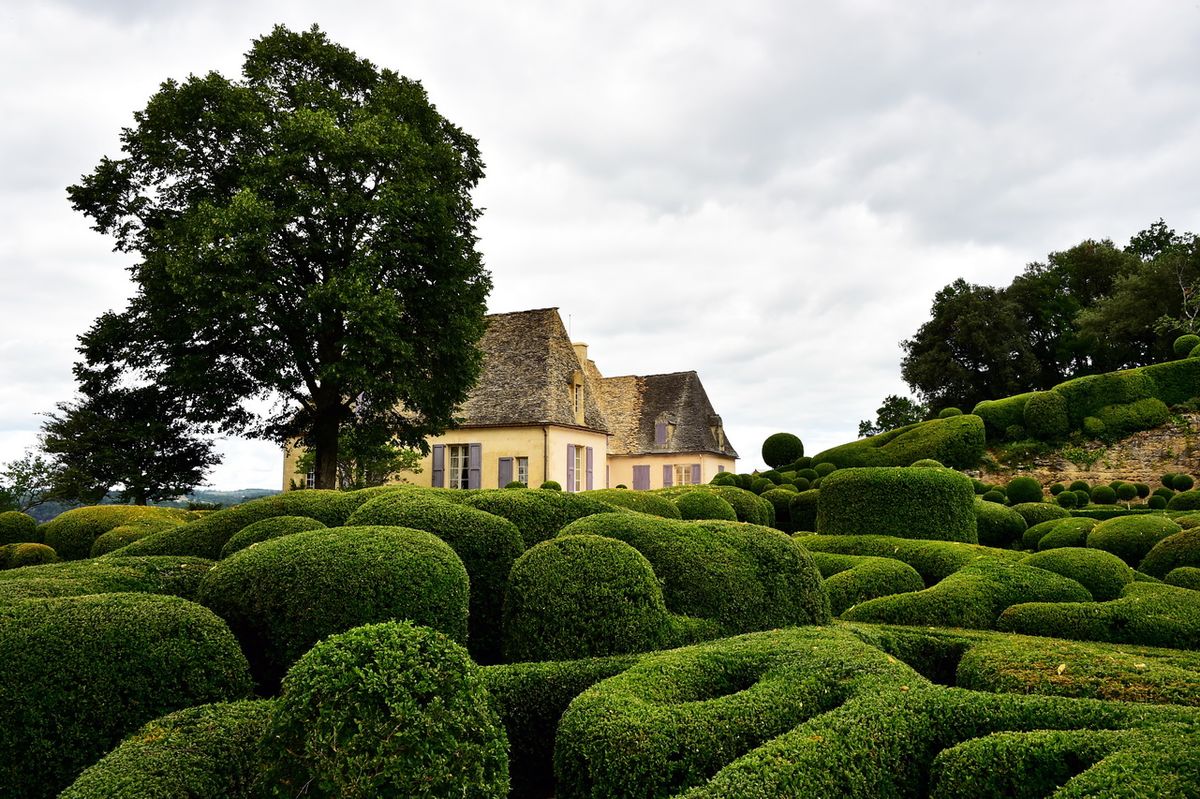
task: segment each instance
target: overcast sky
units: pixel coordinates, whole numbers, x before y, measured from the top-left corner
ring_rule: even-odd
[[[1159,0],[1136,2],[653,2],[356,2],[187,2],[77,0],[3,4],[0,31],[0,463],[35,443],[41,413],[72,397],[75,338],[104,310],[120,308],[132,291],[123,257],[67,205],[65,189],[106,155],[119,156],[118,134],[163,80],[215,70],[234,78],[251,41],[279,22],[298,29],[318,23],[336,42],[424,84],[441,113],[479,139],[488,169],[475,198],[484,207],[479,246],[493,275],[492,312],[556,306],[606,375],[697,370],[746,470],[759,465],[762,438],[781,429],[800,435],[809,453],[853,439],[887,393],[908,393],[899,376],[900,342],[926,321],[934,292],[956,278],[1003,286],[1029,262],[1093,237],[1123,243],[1160,216],[1179,231],[1200,229],[1200,3]],[[210,483],[218,489],[280,486],[280,456],[272,444],[229,440]]]

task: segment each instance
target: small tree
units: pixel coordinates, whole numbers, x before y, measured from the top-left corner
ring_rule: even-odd
[[[32,450],[27,450],[22,458],[7,463],[0,470],[0,510],[16,510],[25,512],[55,499],[53,489],[59,470],[51,460]]]
[[[876,421],[864,420],[859,422],[858,431],[859,437],[865,437],[874,435],[921,421],[928,417],[929,410],[926,406],[906,397],[901,397],[897,395],[889,395],[884,400],[881,406],[876,410]]]

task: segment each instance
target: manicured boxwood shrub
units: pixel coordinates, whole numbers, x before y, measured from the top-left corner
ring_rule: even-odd
[[[1178,587],[1200,591],[1200,567],[1188,567],[1178,567],[1169,572],[1164,579],[1167,584]]]
[[[765,526],[774,526],[774,508],[772,503],[751,491],[739,487],[725,486],[714,486],[710,484],[698,486],[682,486],[660,489],[653,493],[672,499],[690,491],[705,490],[716,493],[733,507],[738,521]]]
[[[1041,484],[1034,478],[1027,476],[1020,476],[1010,480],[1006,487],[1006,494],[1010,502],[1014,504],[1025,503],[1041,503],[1044,497]]]
[[[1024,409],[1025,405],[1035,392],[1030,392],[996,400],[987,400],[979,402],[973,409],[972,414],[981,418],[985,424],[988,440],[1000,440],[1004,438],[1007,430],[1013,426],[1021,426],[1024,422]]]
[[[504,799],[509,789],[507,738],[475,664],[460,645],[436,631],[401,621],[362,626],[319,642],[288,671],[263,751],[269,766],[263,782],[279,796],[307,796],[346,799],[373,799],[384,796],[429,798],[453,796]]]
[[[508,519],[515,524],[521,534],[525,549],[551,538],[565,526],[576,519],[597,513],[612,512],[616,507],[585,494],[546,490],[523,491],[492,490],[477,492],[466,498],[465,505]]]
[[[1055,503],[1043,502],[1023,502],[1013,505],[1012,509],[1025,519],[1027,526],[1032,526],[1051,519],[1069,518],[1070,513]]]
[[[1185,492],[1191,490],[1196,483],[1191,475],[1181,473],[1173,476],[1171,488],[1176,491],[1181,492]]]
[[[1110,505],[1114,503],[1117,499],[1115,490],[1106,485],[1098,485],[1091,489],[1090,493],[1090,497],[1093,503]]]
[[[952,468],[961,469],[974,467],[984,454],[986,445],[983,420],[974,415],[963,415],[942,419],[935,419],[900,428],[833,448],[814,456],[814,462],[829,462],[840,468],[871,466],[908,466],[921,459],[934,459]]]
[[[246,661],[226,626],[207,609],[176,597],[135,594],[111,594],[26,601],[0,606],[0,697],[0,782],[9,798],[54,797],[126,735],[149,721],[168,712],[197,704],[244,698],[251,688]]]
[[[980,498],[983,501],[996,504],[1004,504],[1007,502],[1007,498],[1003,492],[995,489],[990,489],[983,494]]]
[[[469,506],[454,504],[429,496],[394,501],[395,495],[384,495],[365,503],[351,515],[348,523],[356,525],[385,525],[414,528],[432,533],[449,545],[462,561],[470,579],[469,631],[468,648],[478,662],[495,662],[500,659],[502,611],[508,576],[514,562],[524,550],[523,539],[517,526],[507,519]]]
[[[949,540],[973,543],[977,541],[974,491],[970,479],[960,473],[949,470],[915,468],[855,468],[841,469],[825,478],[819,496],[818,531],[824,534],[875,534],[927,540]]]
[[[1185,566],[1192,567],[1200,567],[1200,526],[1172,534],[1156,543],[1141,561],[1137,568],[1144,573],[1161,579],[1174,569]]]
[[[75,560],[87,558],[96,539],[102,534],[118,526],[151,519],[182,521],[188,516],[187,512],[173,508],[125,505],[102,505],[77,508],[64,512],[42,526],[41,530],[46,544],[50,546],[65,560]]]
[[[558,491],[562,490],[561,484],[556,481],[548,480],[539,485],[540,490]]]
[[[1174,353],[1177,358],[1185,358],[1190,357],[1191,351],[1200,345],[1200,336],[1192,334],[1185,334],[1176,338],[1173,343],[1172,348]]]
[[[276,704],[268,699],[203,705],[180,710],[150,722],[120,743],[118,747],[88,769],[61,795],[61,799],[147,799],[151,797],[177,797],[191,799],[250,799],[261,768],[259,745],[270,723]]]
[[[649,561],[632,546],[616,539],[592,535],[565,535],[535,545],[518,558],[511,572],[504,607],[504,654],[509,661],[554,660],[629,653],[662,648],[672,641],[672,625],[658,580]]]
[[[0,513],[0,545],[15,543],[42,543],[42,539],[38,529],[38,523],[34,518],[24,513],[16,511],[8,511]]]
[[[1169,406],[1184,404],[1197,396],[1197,385],[1200,385],[1200,362],[1190,358],[1182,360],[1171,361],[1142,367],[1141,371],[1148,375],[1154,382],[1157,397]]]
[[[954,407],[947,407],[940,410],[936,417],[943,419],[962,415],[961,409]]]
[[[148,556],[51,563],[0,574],[0,604],[26,599],[120,593],[172,594],[187,599],[194,599],[202,580],[213,565],[212,561],[188,557]]]
[[[1103,550],[1076,547],[1052,549],[1031,555],[1020,563],[1048,570],[1072,579],[1084,586],[1096,601],[1105,601],[1118,598],[1125,586],[1134,581],[1135,571],[1119,558]]]
[[[1042,441],[1053,442],[1065,438],[1070,431],[1070,423],[1067,410],[1067,403],[1062,394],[1054,391],[1034,392],[1025,403],[1023,411],[1024,425],[1029,436]]]
[[[836,616],[853,606],[878,597],[923,590],[925,586],[920,574],[911,566],[901,561],[889,558],[862,556],[834,555],[827,553],[814,553],[813,557],[825,578],[824,585],[829,597],[831,613]]]
[[[910,464],[914,467],[927,468],[945,468],[944,464],[934,459],[922,459]],[[973,486],[976,481],[973,480]]]
[[[934,585],[979,558],[985,556],[1012,563],[1020,562],[1028,553],[957,542],[911,540],[886,536],[864,535],[860,536],[798,535],[793,537],[805,548],[813,553],[824,552],[839,554],[887,557],[903,561],[916,569],[928,587]]]
[[[819,490],[805,490],[789,498],[788,514],[789,522],[793,532],[799,532],[803,531],[812,532],[816,531],[819,502]]]
[[[780,432],[768,436],[764,441],[761,452],[764,462],[772,468],[777,469],[793,463],[805,453],[802,441],[792,433]]]
[[[942,626],[991,629],[1004,609],[1021,602],[1089,602],[1092,598],[1089,592],[1078,582],[1046,570],[996,559],[984,558],[971,563],[934,586],[919,592],[882,597],[860,604],[841,615],[845,620],[897,624]]]
[[[666,497],[646,491],[636,491],[624,489],[598,489],[586,493],[587,497],[593,498],[614,506],[621,507],[660,517],[677,519],[681,518],[676,504]],[[719,474],[724,475],[731,474],[726,472]]]
[[[1069,510],[1075,507],[1078,503],[1078,498],[1074,492],[1064,491],[1056,495],[1055,498],[1056,504],[1065,509]]]
[[[130,524],[117,526],[97,537],[90,550],[90,557],[97,558],[122,548],[131,543],[155,532],[177,526],[176,524],[169,524],[165,526],[153,526]]]
[[[1104,426],[1104,434],[1113,437],[1118,437],[1142,430],[1147,430],[1164,424],[1170,419],[1170,410],[1164,402],[1156,398],[1148,398],[1125,404],[1107,406],[1097,411],[1095,416]]]
[[[594,684],[624,671],[639,661],[643,655],[626,655],[563,661],[528,662],[487,666],[479,671],[506,731],[510,747],[509,762],[511,787],[510,797],[542,797],[555,795],[553,756],[556,731],[561,717],[575,697]]]
[[[1040,539],[1051,531],[1059,524],[1065,521],[1064,519],[1051,519],[1046,521],[1037,523],[1026,528],[1022,535],[1021,548],[1028,550],[1037,550]],[[1092,521],[1092,527],[1097,522]]]
[[[55,550],[44,544],[36,543],[17,543],[0,545],[0,570],[16,569],[31,566],[53,563],[60,560]]]
[[[1062,548],[1076,548],[1085,547],[1090,531],[1098,524],[1097,520],[1082,518],[1059,519],[1054,527],[1039,538],[1036,547],[1037,551],[1046,551]]]
[[[1171,511],[1187,511],[1200,510],[1200,490],[1185,490],[1173,495],[1168,502],[1167,509]]]
[[[750,490],[757,494],[761,495],[765,491],[770,489],[774,484],[766,478],[757,475],[752,481]]]
[[[982,545],[993,547],[1008,548],[1020,540],[1027,528],[1025,520],[1021,515],[1012,509],[1001,504],[977,500],[974,504],[978,541]]]
[[[202,581],[198,599],[224,619],[242,644],[260,689],[272,693],[288,667],[322,638],[360,625],[396,619],[409,620],[442,631],[459,641],[467,641],[468,577],[460,559],[446,543],[427,532],[405,528],[361,526],[308,531],[262,542],[217,563]]]
[[[1101,522],[1089,532],[1086,546],[1106,551],[1118,556],[1129,565],[1136,568],[1153,547],[1160,541],[1181,531],[1181,527],[1163,516],[1151,515],[1119,517]]]
[[[1167,506],[1167,500],[1160,496],[1150,496],[1147,500],[1147,507],[1156,510],[1164,510]]]
[[[606,514],[580,519],[564,529],[560,535],[598,535],[616,539],[631,545],[647,559],[661,584],[666,605],[672,612],[716,621],[725,634],[804,624],[825,623],[830,617],[818,570],[809,553],[794,540],[776,530],[760,526],[723,522],[676,522],[624,514]]]
[[[1102,641],[1188,649],[1200,649],[1200,592],[1168,585],[1135,581],[1127,586],[1119,599],[1106,602],[1083,603],[1061,602],[1036,602],[1015,605],[1004,611],[997,623],[997,630],[1077,640]]]
[[[730,503],[720,496],[707,491],[695,490],[682,494],[673,500],[679,511],[680,518],[686,520],[709,519],[737,520],[736,512]],[[764,498],[771,500],[766,494],[779,493],[778,488],[764,492]],[[790,494],[786,492],[781,492],[787,495],[783,499],[784,508],[790,499]]]
[[[249,524],[231,537],[222,547],[221,558],[223,559],[253,544],[298,532],[328,528],[323,522],[308,517],[286,515],[268,518]]]

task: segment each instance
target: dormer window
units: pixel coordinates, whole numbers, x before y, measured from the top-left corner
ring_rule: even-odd
[[[572,405],[572,409],[575,423],[581,426],[585,424],[585,412],[584,389],[583,374],[579,371],[575,371],[572,377],[571,392],[570,396]]]

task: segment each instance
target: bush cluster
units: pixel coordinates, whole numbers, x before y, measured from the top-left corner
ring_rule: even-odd
[[[34,518],[24,513],[16,511],[0,512],[0,545],[19,543],[42,543],[42,539],[37,522]]]
[[[0,570],[15,569],[57,562],[59,558],[56,552],[50,547],[44,544],[36,543],[17,543],[0,545]]]
[[[543,490],[521,491],[494,490],[477,492],[463,500],[469,506],[507,519],[517,526],[522,538],[524,549],[549,539],[570,522],[589,515],[614,511],[615,507],[585,494]]]
[[[1166,575],[1164,582],[1173,586],[1200,591],[1200,567],[1177,567]]]
[[[626,489],[618,488],[614,489],[599,489],[587,492],[586,496],[599,500],[613,506],[622,507],[642,513],[667,518],[680,519],[680,513],[676,504],[666,497],[647,491],[634,491]]]
[[[1035,567],[1051,571],[1074,580],[1084,586],[1096,601],[1105,601],[1118,598],[1125,586],[1134,581],[1136,571],[1114,555],[1097,549],[1082,548],[1077,546],[1051,549],[1033,554],[1021,561],[1023,565]]]
[[[823,534],[871,534],[930,540],[949,540],[975,543],[977,539],[974,492],[970,478],[950,470],[915,468],[854,468],[839,470],[827,478],[820,491],[818,529]]]
[[[45,543],[51,546],[63,560],[78,560],[90,557],[92,546],[99,536],[116,527],[146,520],[164,520],[178,524],[183,522],[189,514],[185,511],[173,508],[123,505],[101,505],[72,509],[60,514],[41,528]],[[189,553],[165,553],[170,554],[193,554]]]
[[[1032,526],[1051,519],[1064,519],[1070,516],[1069,512],[1056,504],[1044,502],[1023,502],[1012,506],[1013,510],[1022,516],[1028,526]]]
[[[169,594],[194,600],[201,582],[214,563],[205,559],[185,557],[148,556],[53,563],[23,569],[18,572],[0,573],[0,604],[26,599],[121,593]]]
[[[1023,406],[1023,417],[1026,433],[1036,439],[1046,441],[1057,441],[1065,438],[1070,431],[1070,422],[1067,409],[1067,402],[1063,394],[1053,391],[1044,391],[1031,394]]]
[[[812,553],[823,552],[852,555],[888,557],[902,561],[914,567],[921,576],[926,586],[934,585],[982,556],[992,557],[1011,563],[1017,563],[1025,557],[1026,553],[958,542],[914,540],[887,536],[859,535],[836,536],[830,535],[796,535],[795,540]]]
[[[838,468],[877,466],[908,466],[921,459],[934,459],[952,468],[970,468],[976,465],[984,454],[986,445],[983,420],[974,415],[961,415],[921,422],[826,450],[813,458],[815,462],[830,462]]]
[[[732,505],[722,497],[709,491],[701,490],[693,490],[682,494],[673,500],[679,512],[680,518],[684,520],[691,520],[710,519],[736,521],[737,515]]]
[[[874,598],[922,590],[925,586],[920,574],[911,566],[899,560],[881,557],[840,555],[825,553],[814,553],[813,557],[824,578],[824,587],[829,596],[831,615],[838,616],[851,607]]]
[[[1160,579],[1164,578],[1172,571],[1181,567],[1200,567],[1200,527],[1194,527],[1170,535],[1157,542],[1140,562],[1137,568],[1144,573]]]
[[[259,542],[281,537],[295,533],[319,529],[326,529],[327,525],[310,517],[285,515],[267,518],[248,525],[232,536],[222,547],[221,558],[226,558],[239,551]]]
[[[1039,551],[1045,551],[1061,548],[1072,548],[1085,547],[1088,535],[1098,522],[1094,519],[1082,518],[1052,519],[1053,527],[1043,535],[1039,537],[1035,548]]]
[[[1163,516],[1144,515],[1119,517],[1100,522],[1087,535],[1087,546],[1109,552],[1117,556],[1132,567],[1137,568],[1143,559],[1158,542],[1181,531],[1181,527]]]
[[[985,546],[1003,548],[1009,548],[1021,539],[1027,528],[1027,524],[1023,516],[1011,508],[992,502],[977,500],[973,506],[976,518],[978,543]]]

